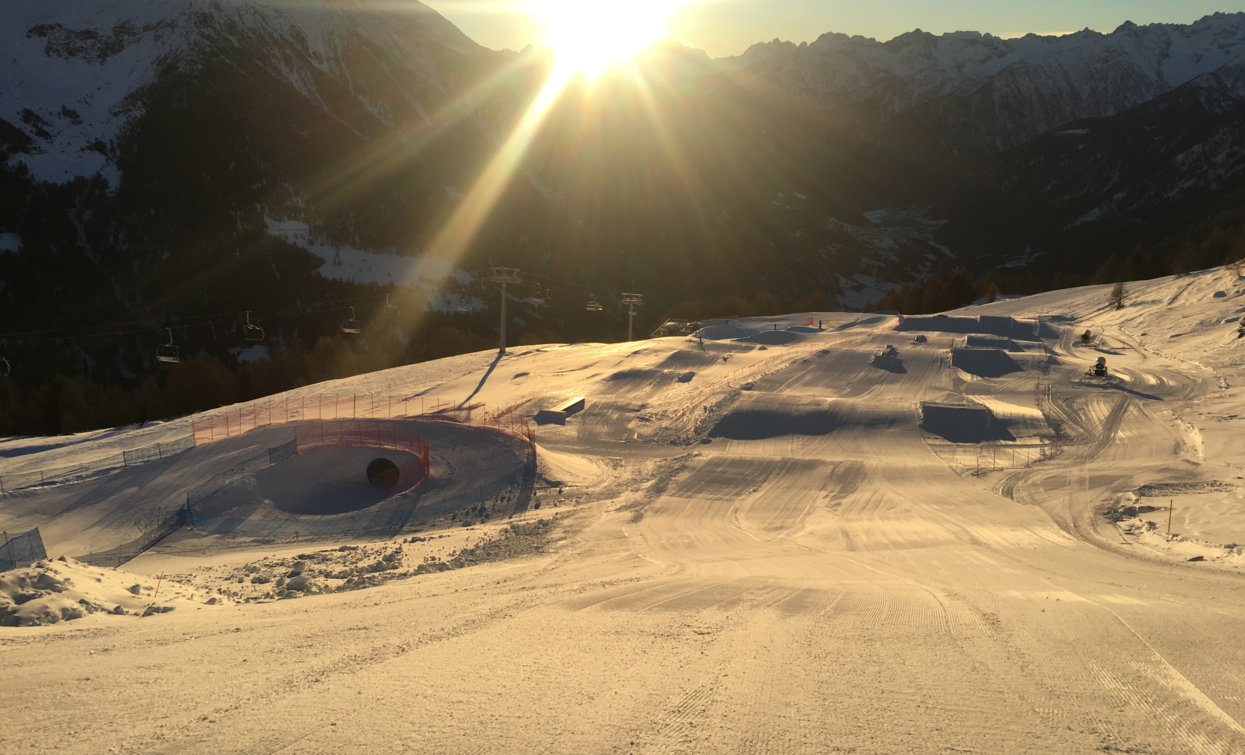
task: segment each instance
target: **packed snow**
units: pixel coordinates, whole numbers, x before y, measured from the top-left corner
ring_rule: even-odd
[[[319,448],[303,454],[277,454],[307,421],[300,416],[133,467],[110,468],[85,481],[34,486],[0,497],[0,528],[12,534],[39,527],[51,559],[0,574],[2,664],[0,750],[68,751],[709,751],[1245,752],[1245,602],[1245,413],[1240,406],[1245,377],[1245,273],[1226,268],[1128,284],[1125,308],[1113,308],[1108,285],[998,301],[932,317],[820,313],[709,322],[698,335],[615,344],[546,345],[456,357],[298,389],[285,395],[154,425],[56,438],[0,440],[0,475],[111,458],[118,451],[183,437],[198,423],[263,406],[323,406],[324,396],[388,396],[350,403],[420,435],[430,446],[429,477],[412,489],[377,490],[362,469],[391,448]],[[524,437],[505,431],[582,395],[585,405],[558,424],[533,425],[537,467],[529,474]],[[191,519],[167,535],[155,525],[190,500]],[[117,568],[102,565],[137,542],[147,549]],[[226,481],[207,498],[193,493],[212,478]],[[1103,356],[1109,376],[1085,374]]]

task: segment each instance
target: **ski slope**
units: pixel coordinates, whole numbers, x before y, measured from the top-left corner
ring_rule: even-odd
[[[367,449],[327,449],[277,462],[228,490],[219,517],[236,511],[237,527],[187,526],[117,571],[54,561],[60,600],[78,593],[106,609],[119,584],[136,584],[141,596],[172,580],[171,612],[140,618],[138,602],[45,626],[1,628],[0,750],[262,752],[648,751],[1245,752],[1245,448],[1245,341],[1235,334],[1245,310],[1245,278],[1228,268],[1131,284],[1125,309],[1108,307],[1110,285],[1061,291],[918,318],[825,312],[711,324],[697,337],[614,344],[553,345],[458,357],[301,389],[427,397],[526,418],[582,395],[586,405],[563,423],[535,427],[539,467],[535,490],[519,491],[522,455],[495,434],[426,417],[407,420],[431,445],[430,479],[415,492],[384,498],[358,481]],[[273,427],[80,483],[29,489],[0,498],[0,529],[41,527],[50,555],[83,556],[141,535],[141,513],[252,453],[288,438],[289,427]],[[64,464],[186,434],[191,419],[67,438],[0,441],[0,473]],[[1102,355],[1114,378],[1095,382],[1083,374]]]

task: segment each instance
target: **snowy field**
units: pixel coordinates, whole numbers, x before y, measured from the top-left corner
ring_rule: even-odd
[[[274,460],[223,487],[194,510],[194,520],[117,569],[106,558],[145,538],[203,482],[291,439],[296,427],[276,425],[75,483],[31,487],[0,497],[0,528],[11,534],[39,526],[52,561],[0,574],[0,615],[16,626],[0,627],[0,752],[613,752],[1245,752],[1245,340],[1236,337],[1245,308],[1245,280],[1232,268],[1131,284],[1123,311],[1108,306],[1110,285],[1056,292],[919,318],[817,312],[714,324],[699,338],[525,348],[457,357],[302,389],[280,401],[326,392],[399,395],[529,419],[582,395],[584,410],[536,429],[538,471],[526,479],[523,444],[486,428],[425,417],[397,420],[429,442],[428,481],[392,495],[367,484],[362,468],[387,450],[323,448]],[[188,419],[72,437],[0,440],[0,475],[79,464],[188,434]],[[1097,358],[1106,357],[1110,378],[1085,377]]]

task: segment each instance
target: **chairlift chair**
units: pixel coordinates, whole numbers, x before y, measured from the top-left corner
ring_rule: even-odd
[[[159,346],[157,350],[157,361],[170,364],[176,364],[181,362],[179,348],[174,341],[171,328],[165,328],[168,335],[168,343]]]
[[[530,298],[531,302],[537,305],[543,305],[546,301],[546,294],[544,288],[537,284],[534,294]]]
[[[263,328],[251,322],[249,310],[246,313],[246,322],[244,328],[243,337],[246,342],[253,344],[262,343],[265,339],[265,334]]]
[[[390,295],[385,295],[385,310],[386,316],[396,320],[399,314],[399,310],[396,305],[393,305],[390,300]]]
[[[0,377],[8,377],[11,373],[11,366],[7,359],[0,355]]]
[[[455,307],[455,311],[459,313],[469,313],[472,311],[471,302],[471,295],[469,289],[465,288],[461,288],[458,294],[458,302]]]
[[[351,314],[349,319],[345,320],[340,327],[341,333],[347,335],[359,335],[363,332],[356,318],[356,312],[354,307],[350,307]]]
[[[586,305],[586,311],[593,312],[601,312],[605,309],[594,294],[590,296],[590,297]]]

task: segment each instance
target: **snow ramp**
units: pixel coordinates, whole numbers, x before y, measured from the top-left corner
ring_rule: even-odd
[[[902,317],[895,329],[902,332],[936,332],[957,334],[991,336],[1018,341],[1038,341],[1044,338],[1057,338],[1059,334],[1057,328],[1035,319],[1024,319],[1002,316],[981,316],[977,317],[938,315]]]
[[[789,436],[822,436],[847,428],[885,429],[912,422],[912,408],[893,405],[867,404],[859,401],[767,395],[746,395],[716,423],[709,433],[711,437],[735,440],[760,440]]]
[[[967,373],[984,378],[995,378],[1018,372],[1022,372],[1024,368],[1007,352],[1001,349],[975,348],[954,348],[951,355],[951,365]]]
[[[921,428],[926,432],[943,438],[954,443],[978,443],[992,441],[1015,440],[1005,421],[999,418],[986,406],[977,403],[959,404],[947,404],[931,402],[923,402],[921,408]]]

